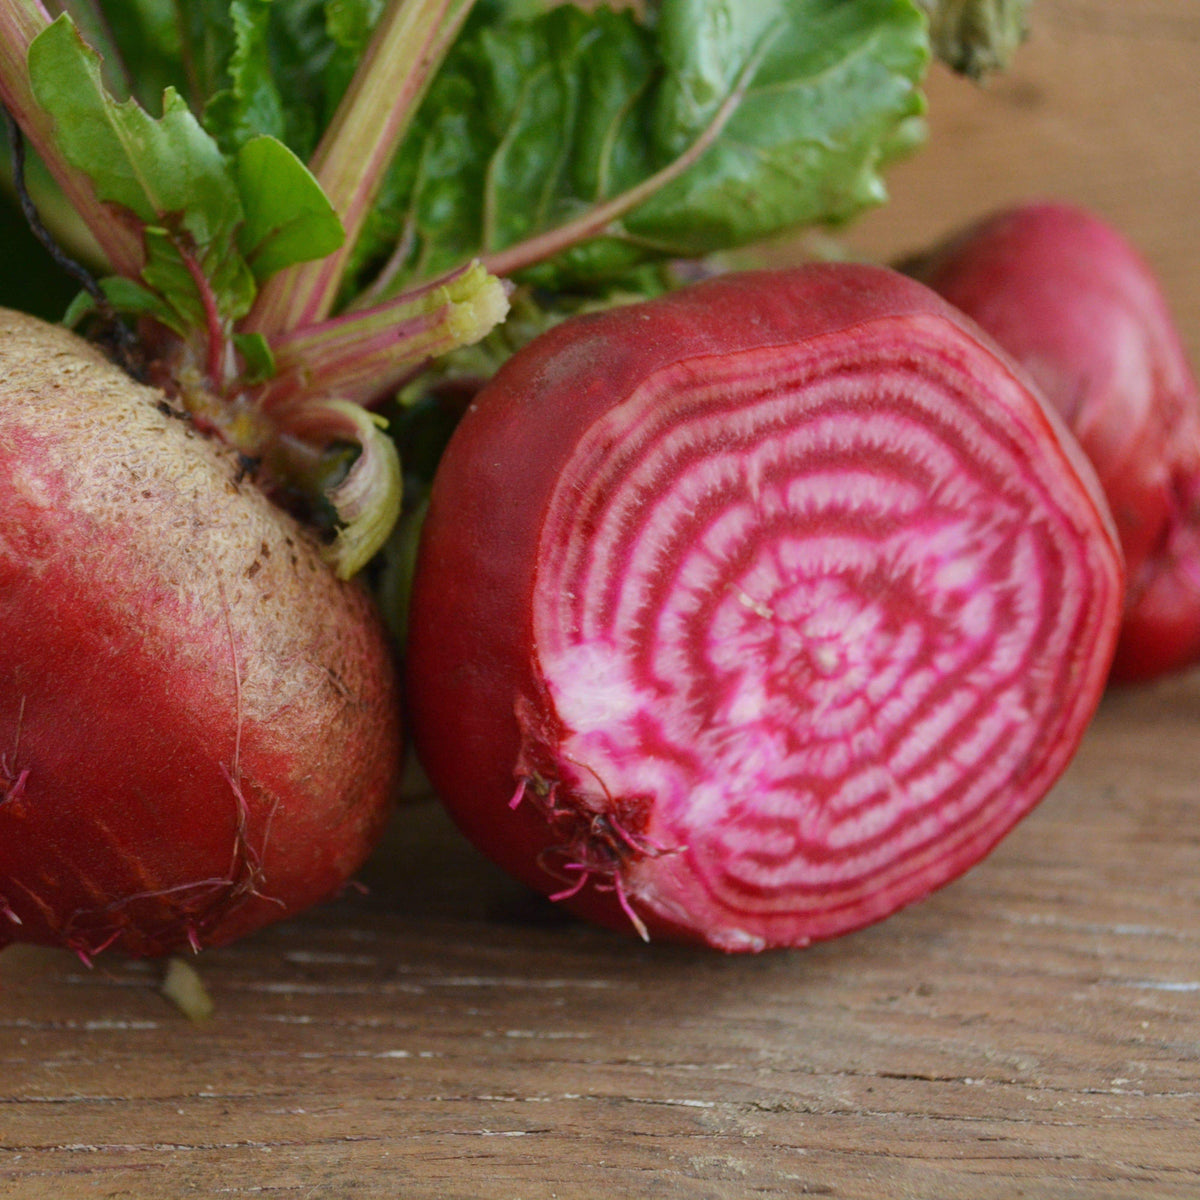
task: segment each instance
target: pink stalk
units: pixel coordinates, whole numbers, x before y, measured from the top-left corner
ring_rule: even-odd
[[[345,265],[379,190],[387,168],[435,71],[472,5],[473,0],[391,0],[351,85],[314,155],[310,167],[342,221],[346,236],[342,249],[318,261],[297,265],[276,275],[264,286],[243,328],[270,336],[323,321],[330,313],[339,290]]]
[[[284,474],[294,482],[303,480],[305,468],[320,473],[324,467],[323,456],[315,449],[340,443],[359,446],[359,452],[342,481],[319,488],[338,514],[339,526],[334,542],[326,548],[326,558],[342,578],[349,578],[363,568],[387,537],[400,515],[403,481],[396,444],[384,433],[385,422],[352,402],[333,398],[304,401],[289,409],[272,454],[282,464],[292,454],[296,457]]]
[[[260,411],[277,413],[303,398],[330,395],[367,405],[396,387],[412,370],[430,358],[483,337],[507,313],[505,287],[476,264],[414,292],[403,294],[385,303],[281,334],[271,342],[277,372],[259,394]]]
[[[224,382],[226,338],[224,324],[221,318],[216,297],[211,284],[194,255],[180,246],[179,251],[182,260],[197,289],[205,316],[205,362],[210,384],[219,390]]]

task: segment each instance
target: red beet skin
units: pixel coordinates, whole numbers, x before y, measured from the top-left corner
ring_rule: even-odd
[[[1087,462],[1005,359],[924,286],[881,268],[828,266],[718,278],[649,303],[572,321],[543,336],[507,364],[464,417],[439,468],[418,559],[408,647],[409,722],[424,767],[459,825],[482,850],[526,883],[607,924],[744,952],[832,937],[880,918],[960,875],[1042,797],[1070,759],[1098,699],[1110,663],[1122,597],[1120,553]]]
[[[1136,250],[1101,218],[1072,205],[1042,202],[998,212],[907,267],[978,323],[1030,372],[1048,399],[1066,421],[1094,465],[1110,505],[1125,554],[1128,584],[1125,618],[1112,672],[1115,680],[1147,679],[1200,661],[1200,395],[1157,280]]]
[[[187,420],[164,410],[161,394],[137,386],[71,334],[13,313],[0,313],[0,851],[0,944],[22,941],[69,947],[88,960],[104,949],[150,956],[220,944],[323,899],[349,879],[377,840],[392,802],[398,769],[398,697],[388,645],[364,591],[334,579],[309,534],[238,477],[237,458],[199,436]]]

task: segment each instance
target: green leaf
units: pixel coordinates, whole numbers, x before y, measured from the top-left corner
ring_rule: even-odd
[[[212,245],[195,254],[182,246],[177,236],[166,228],[147,226],[144,232],[147,259],[141,273],[141,281],[162,299],[163,304],[174,314],[174,319],[164,322],[183,336],[191,329],[207,329],[206,297],[201,293],[194,271],[203,276],[221,317],[233,320],[247,313],[255,294],[255,284],[249,269],[238,253],[218,253]]]
[[[182,335],[188,332],[177,311],[158,294],[134,281],[120,276],[112,276],[101,279],[100,284],[108,300],[116,310],[125,313],[152,317]]]
[[[929,62],[924,24],[908,0],[858,0],[854,5],[821,0],[793,0],[789,3],[725,6],[706,0],[680,0],[664,7],[660,38],[670,71],[661,93],[656,115],[657,143],[678,155],[702,136],[731,96],[737,103],[716,140],[691,170],[672,181],[622,223],[629,237],[651,241],[679,255],[703,253],[710,247],[741,245],[799,224],[842,222],[887,198],[879,169],[916,143],[922,133],[923,99],[917,87]]]
[[[246,219],[239,233],[240,247],[258,282],[293,263],[322,258],[340,247],[345,235],[337,214],[309,170],[281,141],[262,135],[243,144],[236,158],[237,180]]]
[[[242,377],[247,384],[261,383],[271,378],[275,373],[275,360],[267,340],[262,334],[253,333],[249,334],[236,334],[233,339],[237,350],[245,365]]]
[[[93,178],[101,198],[128,209],[144,222],[159,222],[175,214],[199,245],[231,231],[241,220],[240,200],[233,179],[216,143],[203,129],[181,97],[171,88],[164,95],[162,117],[155,119],[133,100],[116,103],[104,88],[98,56],[80,38],[68,16],[58,18],[32,42],[29,57],[31,77],[37,102],[55,118],[58,140],[70,162]]]
[[[396,283],[436,276],[472,256],[505,247],[585,212],[593,200],[645,176],[653,166],[645,134],[649,118],[644,94],[657,68],[652,36],[628,14],[601,9],[588,14],[568,4],[531,21],[487,23],[478,18],[468,27],[437,77],[396,160],[377,207],[355,252],[358,262],[367,261],[403,232],[412,236],[412,251]]]
[[[364,50],[384,8],[384,0],[326,0],[326,23],[329,34],[340,47],[355,54],[361,54]]]
[[[229,6],[229,16],[234,36],[233,50],[227,65],[228,85],[210,98],[204,108],[204,125],[217,139],[227,154],[233,154],[252,137],[265,134],[280,138],[285,134],[285,106],[272,71],[268,31],[272,0],[234,0]]]
[[[68,328],[73,329],[77,327],[82,320],[93,312],[97,306],[95,297],[89,292],[85,290],[78,291],[67,307],[61,319],[61,323]]]
[[[702,255],[813,223],[840,222],[884,198],[881,169],[922,137],[920,85],[930,57],[925,22],[911,0],[661,0],[654,23],[641,23],[630,10],[586,12],[567,4],[530,20],[505,20],[492,6],[488,22],[478,12],[435,82],[390,175],[381,203],[355,253],[356,269],[379,268],[402,236],[412,248],[402,263],[389,263],[391,288],[447,270],[471,256],[559,287],[619,277],[636,263],[671,257]]]
[[[254,292],[254,280],[237,249],[236,236],[244,215],[234,175],[216,143],[173,89],[164,93],[162,117],[152,118],[133,98],[117,103],[104,87],[98,55],[81,39],[68,16],[58,18],[33,41],[29,55],[31,79],[37,101],[53,116],[62,151],[73,166],[89,174],[101,199],[128,211],[143,226],[146,260],[140,279],[175,316],[168,324],[177,331],[206,324],[206,300],[211,298],[223,318],[233,319],[247,311]]]
[[[97,281],[108,303],[114,310],[129,315],[151,317],[182,335],[187,333],[188,323],[156,292],[135,281],[122,276],[108,276]],[[62,324],[74,329],[83,319],[96,311],[99,306],[95,297],[89,291],[79,291],[62,317]]]
[[[84,38],[103,54],[106,83],[119,99],[133,94],[147,110],[155,110],[168,86],[184,89],[190,80],[185,62],[184,39],[188,35],[187,57],[193,60],[207,58],[202,48],[198,49],[190,37],[195,21],[196,4],[189,5],[192,21],[185,30],[181,7],[168,0],[126,0],[119,4],[106,4],[101,14],[99,5],[65,5],[78,20]],[[136,64],[136,71],[127,70],[124,64]]]
[[[194,107],[203,111],[205,125],[229,156],[253,136],[265,134],[278,138],[305,160],[310,156],[349,83],[383,7],[383,0],[204,0],[203,4],[222,4],[227,47],[205,40],[220,67],[215,83],[197,97]],[[190,11],[193,0],[180,8]]]

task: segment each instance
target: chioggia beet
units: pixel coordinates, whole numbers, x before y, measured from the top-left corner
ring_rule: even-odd
[[[1143,258],[1124,237],[1099,217],[1075,205],[1047,202],[1022,205],[990,216],[905,267],[976,321],[1031,373],[1046,397],[1066,421],[1096,469],[1118,528],[1127,568],[1126,612],[1112,672],[1114,680],[1145,680],[1200,661],[1200,394],[1159,284]]]
[[[1075,443],[1006,356],[929,289],[886,268],[827,265],[720,276],[649,302],[570,320],[535,340],[501,369],[464,416],[438,469],[416,564],[407,649],[408,716],[422,764],[457,823],[482,850],[526,884],[607,925],[739,952],[803,945],[872,923],[950,881],[984,856],[1046,793],[1070,760],[1104,687],[1124,597],[1120,549],[1094,475]]]
[[[335,578],[312,535],[268,501],[247,479],[235,453],[205,438],[155,390],[138,385],[67,330],[4,312],[0,316],[0,861],[0,946],[17,940],[67,947],[89,960],[104,949],[149,956],[220,944],[334,893],[358,867],[381,832],[395,789],[401,735],[392,655],[364,590]]]

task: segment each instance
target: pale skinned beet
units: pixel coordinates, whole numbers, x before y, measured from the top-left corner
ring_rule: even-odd
[[[142,956],[223,943],[331,895],[355,872],[381,831],[393,798],[400,740],[397,699],[388,644],[363,589],[334,577],[314,537],[247,482],[236,454],[203,436],[154,389],[139,387],[72,333],[7,312],[0,317],[0,659],[0,940],[69,946],[87,960],[105,948]]]
[[[564,323],[516,355],[480,394],[460,424],[439,467],[417,559],[406,657],[410,723],[420,759],[456,822],[487,855],[532,887],[608,925],[745,952],[838,935],[883,917],[953,879],[984,855],[1043,796],[1070,760],[1104,686],[1123,597],[1120,552],[1095,479],[1077,447],[1003,354],[926,288],[884,268],[827,266],[720,277],[651,302]]]
[[[1113,513],[1126,559],[1128,587],[1125,618],[1112,672],[1115,680],[1141,680],[1179,669],[1200,660],[1200,394],[1160,287],[1149,265],[1127,240],[1100,217],[1074,205],[1050,202],[1025,204],[984,219],[905,267],[977,322],[1029,371],[1081,444],[1095,468]]]

